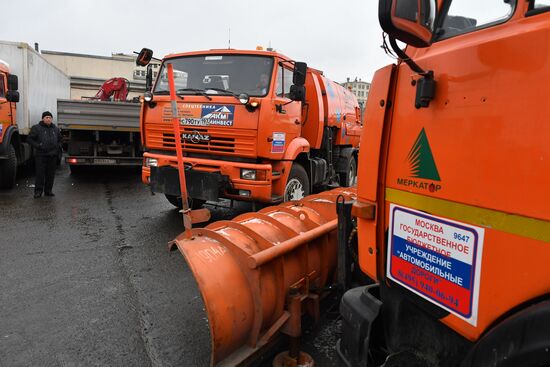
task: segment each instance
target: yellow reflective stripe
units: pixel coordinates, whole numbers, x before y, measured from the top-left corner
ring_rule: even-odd
[[[436,215],[440,215],[455,220],[465,222],[487,228],[494,229],[513,234],[541,241],[550,242],[550,222],[542,220],[511,214],[499,211],[472,206],[403,191],[389,188],[386,188],[386,200],[390,202],[430,213]]]

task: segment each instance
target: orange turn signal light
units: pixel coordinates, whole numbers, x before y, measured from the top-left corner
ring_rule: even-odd
[[[256,180],[259,181],[266,181],[267,179],[267,172],[263,170],[257,170],[256,175]]]

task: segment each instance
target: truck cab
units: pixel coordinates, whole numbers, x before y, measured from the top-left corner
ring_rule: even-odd
[[[409,1],[381,0],[380,5],[380,22],[401,62],[381,69],[374,76],[367,106],[358,179],[358,198],[353,210],[357,218],[359,266],[376,284],[351,290],[344,296],[341,307],[345,325],[339,351],[349,365],[362,365],[379,350],[385,350],[386,366],[400,364],[430,366],[533,366],[549,364],[550,272],[547,262],[550,257],[550,213],[547,200],[550,183],[549,107],[540,100],[548,95],[549,60],[547,36],[550,29],[549,3],[537,0],[439,1]],[[406,50],[401,50],[395,40],[408,43]],[[372,332],[358,336],[359,329]],[[362,343],[370,344],[370,348],[360,349]]]
[[[16,75],[10,74],[9,65],[0,59],[0,188],[10,188],[14,185],[17,168],[17,156],[21,154],[19,147],[19,136],[16,121],[16,104],[19,100],[18,83],[18,79]]]
[[[357,150],[361,126],[357,101],[349,91],[324,77],[320,71],[309,68],[303,63],[298,63],[275,51],[212,50],[172,55],[165,57],[158,77],[147,99],[142,105],[141,118],[142,137],[145,149],[142,179],[155,192],[164,193],[170,201],[176,205],[180,193],[166,65],[172,63],[177,97],[177,112],[182,134],[181,139],[189,193],[196,207],[207,200],[216,201],[221,197],[232,199],[273,203],[301,198],[320,187],[341,182],[348,185],[355,183]]]

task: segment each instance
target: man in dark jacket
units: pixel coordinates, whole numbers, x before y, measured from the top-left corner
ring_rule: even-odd
[[[37,124],[32,127],[26,141],[34,147],[36,172],[34,198],[41,198],[43,191],[46,196],[54,196],[52,191],[57,163],[57,159],[61,148],[62,138],[59,128],[53,122],[53,116],[48,110],[42,113],[42,120]]]

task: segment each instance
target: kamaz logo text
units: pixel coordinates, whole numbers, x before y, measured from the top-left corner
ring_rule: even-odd
[[[182,133],[182,138],[184,141],[188,141],[195,144],[197,143],[210,141],[210,136],[206,134],[202,134],[198,131],[194,131],[190,133]]]

